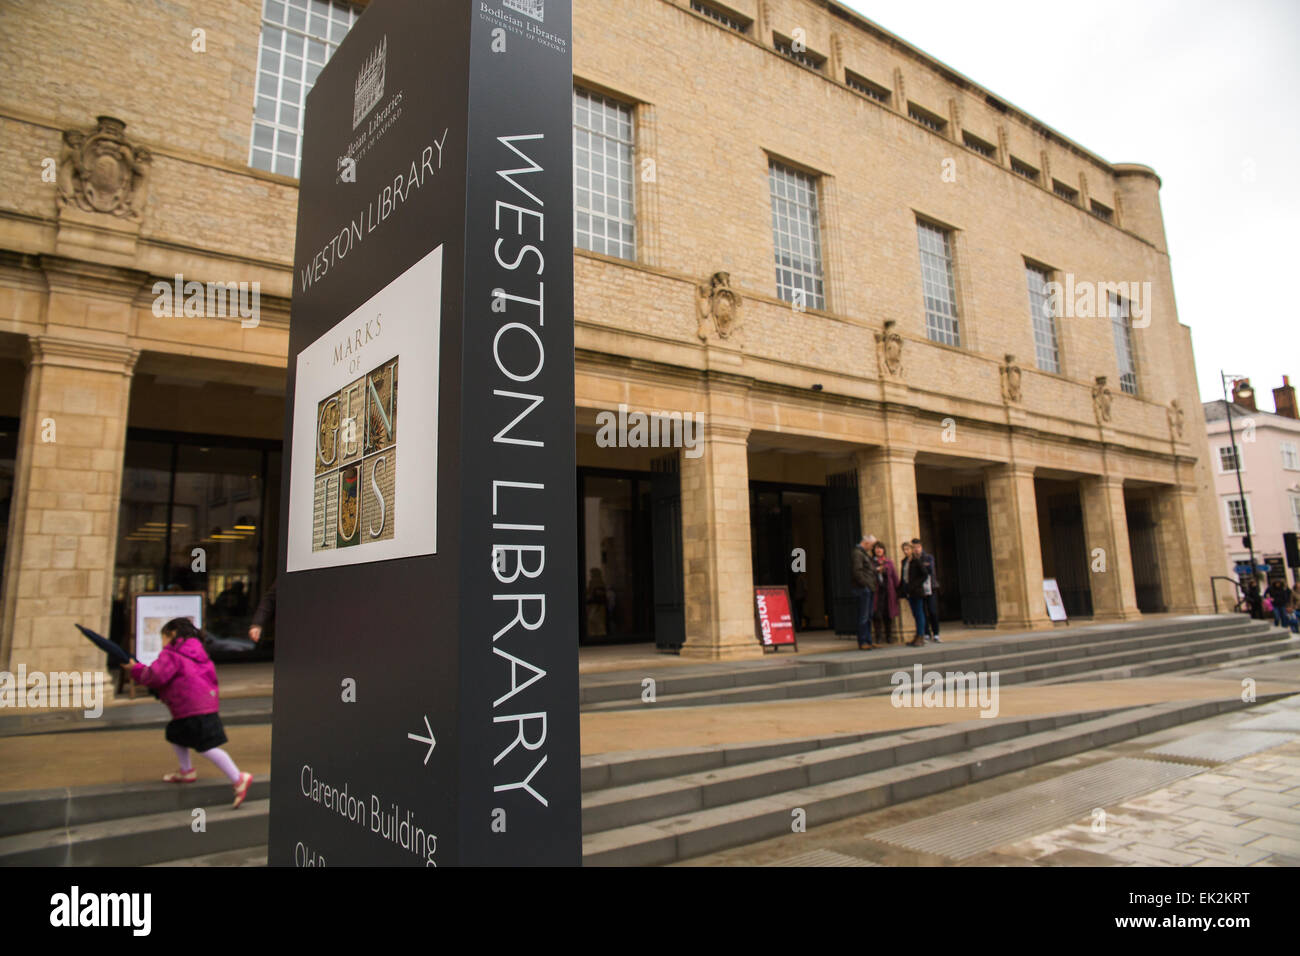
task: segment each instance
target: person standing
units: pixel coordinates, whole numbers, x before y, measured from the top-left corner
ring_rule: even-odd
[[[919,647],[924,646],[927,630],[925,600],[926,602],[925,586],[927,578],[925,565],[914,550],[904,560],[905,573],[902,577],[902,587],[907,597],[915,623],[915,636],[908,646]]]
[[[873,535],[863,534],[860,541],[853,549],[851,578],[853,590],[858,602],[857,638],[859,649],[875,650],[876,646],[872,640],[872,611],[877,583],[874,562],[870,551],[876,540]]]
[[[1270,584],[1266,593],[1271,602],[1275,626],[1284,628],[1288,626],[1290,619],[1290,610],[1292,592],[1283,579],[1274,579]]]
[[[875,595],[873,617],[877,644],[895,644],[893,625],[899,615],[898,592],[900,581],[892,561],[888,557],[885,545],[878,541],[872,546],[877,585]]]
[[[271,585],[264,594],[255,611],[248,632],[248,636],[255,644],[259,642],[267,628],[274,625],[276,609],[276,589],[277,581],[273,580]]]
[[[933,555],[924,551],[920,538],[912,538],[912,550],[914,559],[920,562],[924,568],[926,578],[924,587],[925,609],[925,631],[934,642],[942,642],[939,636],[939,617],[937,600],[939,587],[936,567]]]

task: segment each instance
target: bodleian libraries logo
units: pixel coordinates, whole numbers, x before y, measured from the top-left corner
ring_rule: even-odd
[[[354,86],[353,130],[383,98],[386,78],[387,38],[386,34],[358,72]]]
[[[997,716],[999,712],[999,672],[952,672],[924,671],[920,663],[913,666],[912,672],[898,671],[891,676],[891,684],[895,685],[891,695],[891,704],[897,708],[925,708],[980,707],[980,718]]]
[[[0,670],[0,709],[12,708],[21,709],[68,708],[81,709],[86,718],[98,718],[103,714],[104,676],[103,671],[69,672],[28,672],[25,664],[20,664],[17,673]]]
[[[683,448],[685,457],[695,459],[703,454],[701,443],[704,425],[703,412],[629,412],[628,404],[620,403],[617,413],[605,409],[596,415],[597,430],[596,443],[601,448],[617,447],[624,448]]]
[[[151,309],[155,317],[185,317],[212,318],[239,317],[242,328],[256,328],[260,322],[260,282],[213,282],[185,281],[182,274],[176,274],[173,282],[160,281],[153,283],[152,292],[155,298]]]
[[[544,22],[544,0],[503,0],[503,7],[514,10],[540,22]]]
[[[395,533],[395,497],[398,357],[393,357],[318,402],[312,551],[351,547],[370,542],[391,540]],[[354,346],[351,337],[335,349],[335,361],[345,361]]]

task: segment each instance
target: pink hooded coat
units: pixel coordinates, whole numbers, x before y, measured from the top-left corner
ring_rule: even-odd
[[[180,641],[165,645],[159,657],[149,667],[136,662],[131,669],[132,679],[156,690],[174,719],[219,712],[218,682],[215,669],[200,640],[193,638],[186,638]]]

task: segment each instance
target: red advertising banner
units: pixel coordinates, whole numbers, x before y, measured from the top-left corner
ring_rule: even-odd
[[[793,625],[789,593],[785,586],[779,587],[755,587],[756,636],[764,647],[793,646],[797,651],[797,642]]]

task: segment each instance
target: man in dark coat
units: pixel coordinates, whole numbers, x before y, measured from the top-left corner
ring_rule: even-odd
[[[872,642],[872,616],[873,600],[877,584],[875,565],[870,551],[876,540],[873,535],[864,534],[852,552],[852,581],[853,591],[858,600],[857,638],[859,649],[875,649],[877,645]]]

